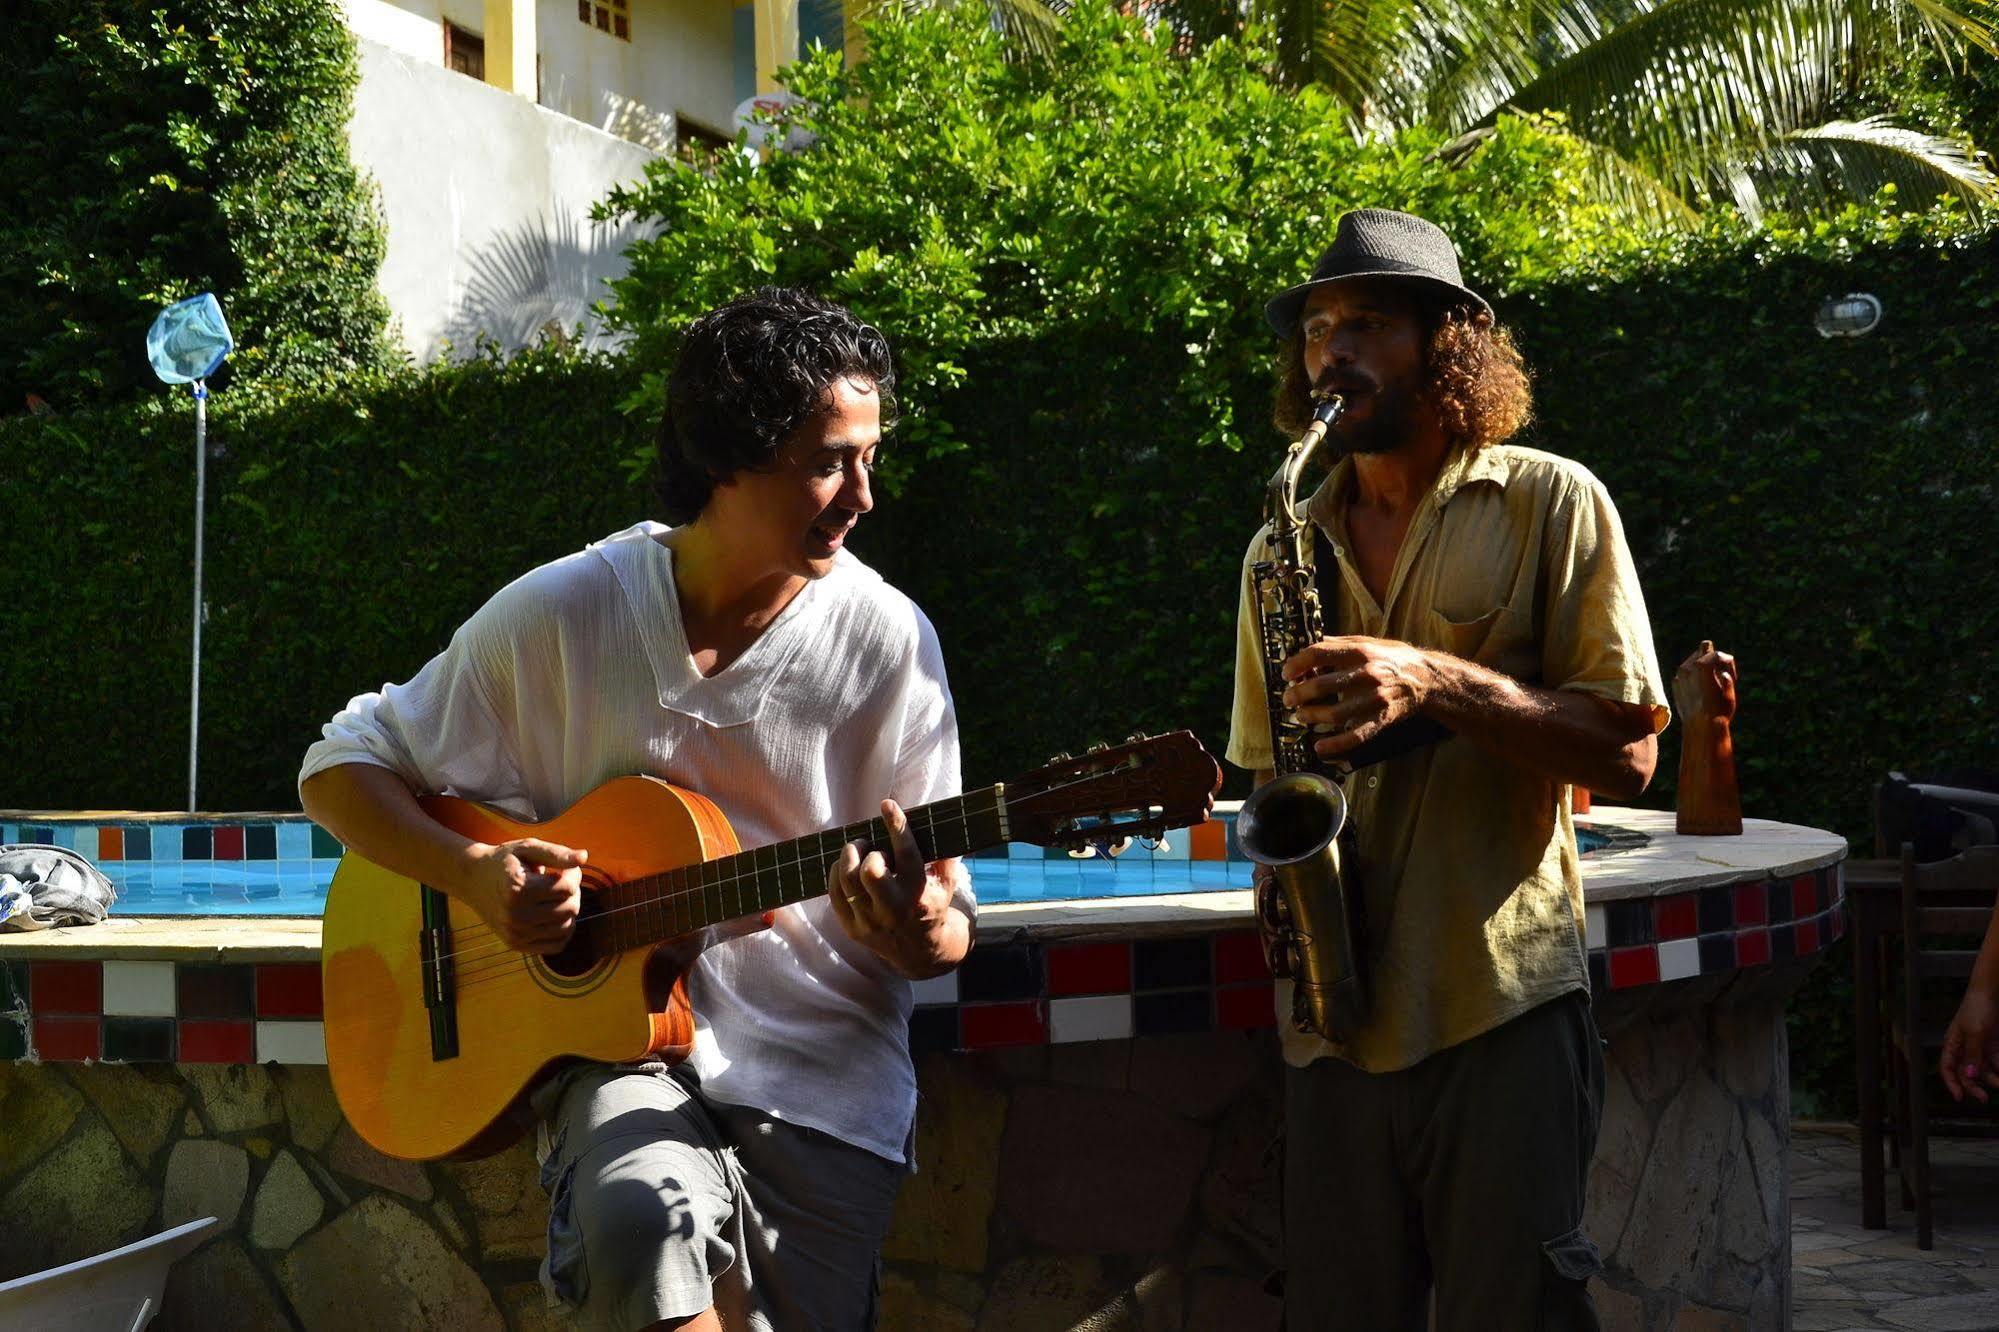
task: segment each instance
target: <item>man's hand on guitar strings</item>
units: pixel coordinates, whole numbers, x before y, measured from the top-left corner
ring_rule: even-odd
[[[827,889],[834,914],[849,936],[878,954],[905,976],[931,975],[936,969],[935,957],[952,899],[951,885],[945,878],[931,874],[903,810],[892,800],[882,801],[882,817],[889,830],[893,864],[879,850],[869,849],[863,856],[863,842],[848,843],[828,869]]]
[[[460,895],[510,947],[519,951],[551,954],[561,951],[572,934],[581,909],[581,870],[589,853],[528,837],[497,844],[474,843],[468,850],[468,872]]]

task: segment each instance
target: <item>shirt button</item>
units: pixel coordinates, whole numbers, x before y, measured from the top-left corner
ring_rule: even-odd
[[[1379,779],[1377,775],[1370,775],[1367,780],[1367,785],[1370,790],[1378,787]]]

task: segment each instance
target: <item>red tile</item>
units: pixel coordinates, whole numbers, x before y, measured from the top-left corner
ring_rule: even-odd
[[[1656,945],[1639,945],[1631,947],[1610,950],[1608,957],[1609,984],[1612,989],[1658,982],[1660,975]]]
[[[1815,921],[1804,921],[1795,926],[1795,952],[1800,955],[1817,951],[1821,946],[1819,924]]]
[[[1211,819],[1188,829],[1190,858],[1194,860],[1225,860],[1227,852],[1227,828],[1219,819]]]
[[[1693,937],[1698,934],[1698,897],[1694,894],[1683,894],[1656,900],[1654,904],[1655,939],[1662,941]]]
[[[1254,930],[1225,933],[1215,938],[1215,983],[1223,985],[1241,982],[1267,980],[1271,978],[1260,935]]]
[[[1764,929],[1741,931],[1736,937],[1737,965],[1743,967],[1765,963],[1770,960],[1771,952],[1768,931]]]
[[[98,831],[99,844],[97,860],[110,862],[123,860],[123,844],[124,830],[119,827],[100,827]]]
[[[1049,945],[1045,951],[1048,980],[1047,993],[1052,997],[1083,994],[1129,993],[1132,985],[1131,947],[1127,941],[1079,945]]]
[[[1266,983],[1218,989],[1215,993],[1217,1026],[1223,1029],[1253,1030],[1275,1026],[1274,985]]]
[[[96,1018],[36,1016],[33,1022],[35,1054],[43,1061],[83,1061],[101,1057],[100,1021]]]
[[[1793,919],[1800,919],[1816,914],[1819,909],[1818,900],[1818,888],[1816,875],[1806,874],[1797,877],[1793,882],[1792,888],[1793,904]]]
[[[255,1011],[259,1018],[320,1018],[323,1014],[320,966],[312,963],[264,964],[256,966]]]
[[[1041,1004],[1035,1000],[1016,1003],[969,1005],[960,1007],[961,1049],[982,1049],[1046,1043],[1046,1023]]]
[[[1760,882],[1736,885],[1733,896],[1734,922],[1737,927],[1767,924],[1768,918],[1767,895],[1765,885]]]
[[[190,1063],[254,1064],[254,1023],[246,1022],[183,1020],[179,1025],[178,1038],[179,1062]]]
[[[241,861],[244,857],[244,829],[240,826],[219,826],[214,829],[213,840],[213,859],[220,861]]]
[[[99,1014],[102,1010],[102,963],[77,961],[51,962],[36,961],[30,964],[30,1008],[36,1014]]]

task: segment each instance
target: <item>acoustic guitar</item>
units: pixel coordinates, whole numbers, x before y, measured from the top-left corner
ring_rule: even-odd
[[[608,782],[547,823],[523,823],[475,802],[443,796],[422,799],[429,817],[474,840],[495,843],[529,836],[588,850],[581,917],[562,952],[546,955],[512,950],[466,904],[349,851],[330,885],[323,923],[324,1027],[330,1076],[341,1108],[358,1134],[383,1153],[416,1160],[484,1155],[506,1146],[533,1121],[526,1097],[541,1079],[571,1060],[685,1059],[695,1036],[684,976],[704,944],[766,926],[772,911],[824,893],[828,867],[850,841],[889,850],[889,833],[880,818],[745,851],[712,801],[656,778],[626,777]],[[991,786],[905,811],[926,863],[1013,841],[1057,847],[1119,849],[1124,841],[1204,821],[1220,783],[1219,767],[1191,733],[1182,731],[1060,758],[1012,783]]]

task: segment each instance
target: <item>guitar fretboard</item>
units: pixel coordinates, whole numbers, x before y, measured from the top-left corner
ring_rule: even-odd
[[[604,910],[582,922],[594,955],[605,956],[675,938],[718,923],[773,910],[824,893],[828,869],[848,843],[861,841],[893,861],[891,835],[880,817],[621,883],[604,893]],[[1005,842],[1004,786],[996,785],[904,811],[925,863],[963,855]]]

